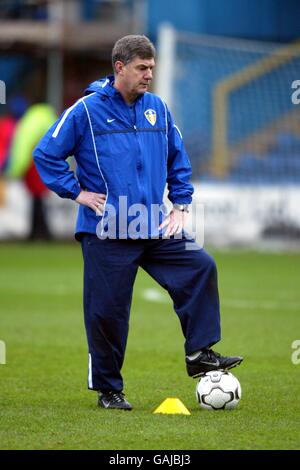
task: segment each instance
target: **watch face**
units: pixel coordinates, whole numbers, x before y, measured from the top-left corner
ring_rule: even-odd
[[[188,204],[174,204],[174,206],[177,210],[184,211],[188,212]]]

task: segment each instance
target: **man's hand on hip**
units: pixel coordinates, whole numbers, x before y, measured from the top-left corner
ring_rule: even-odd
[[[105,194],[97,193],[86,191],[81,191],[77,198],[76,197],[76,202],[79,204],[89,207],[96,212],[97,215],[102,215],[103,213],[104,205],[106,200],[106,196]]]
[[[184,227],[186,220],[187,213],[183,211],[174,208],[170,213],[168,216],[159,227],[160,231],[161,230],[165,227],[167,227],[164,234],[163,235],[164,238],[167,238],[175,234],[181,233]]]

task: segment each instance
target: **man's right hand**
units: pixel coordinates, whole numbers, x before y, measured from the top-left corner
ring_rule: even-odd
[[[79,204],[89,207],[96,212],[97,215],[102,215],[103,213],[104,206],[106,199],[106,195],[87,191],[81,191],[75,201]]]

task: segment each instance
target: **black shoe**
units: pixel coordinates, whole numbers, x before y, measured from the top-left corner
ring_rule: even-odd
[[[195,359],[191,360],[186,357],[186,366],[188,375],[194,377],[198,377],[204,375],[206,372],[214,370],[223,370],[230,369],[238,365],[243,361],[243,357],[237,356],[222,356],[210,349],[204,348]]]
[[[99,394],[98,404],[99,406],[104,408],[113,409],[132,410],[132,405],[125,399],[124,394],[125,393],[110,391],[112,392],[102,393],[104,394]]]

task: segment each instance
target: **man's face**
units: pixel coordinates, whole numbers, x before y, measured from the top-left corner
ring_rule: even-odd
[[[154,58],[148,59],[142,59],[136,56],[131,62],[126,65],[122,64],[119,72],[119,76],[122,82],[123,87],[129,95],[136,96],[143,94],[148,91],[152,78],[152,74],[155,63]]]

